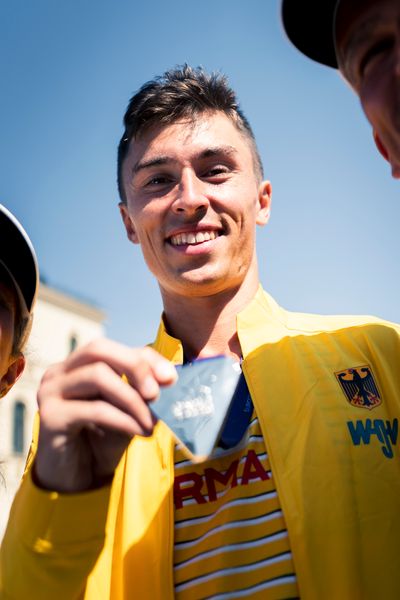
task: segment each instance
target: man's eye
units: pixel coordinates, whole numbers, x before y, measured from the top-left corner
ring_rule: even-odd
[[[153,177],[146,182],[146,186],[153,186],[164,185],[171,182],[171,178],[165,175],[158,175]]]
[[[393,40],[390,38],[383,38],[374,44],[369,48],[367,50],[362,57],[360,62],[359,69],[360,75],[364,75],[366,71],[373,63],[373,61],[381,55],[392,49],[393,45]]]
[[[228,170],[227,167],[220,165],[208,169],[204,174],[204,177],[218,177],[218,176],[227,174]]]

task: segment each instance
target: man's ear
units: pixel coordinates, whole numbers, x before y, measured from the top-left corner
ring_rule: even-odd
[[[374,129],[373,131],[373,135],[376,146],[379,151],[384,158],[388,161],[389,161],[389,155],[378,134]]]
[[[7,394],[22,374],[25,366],[25,359],[23,355],[19,354],[18,356],[10,359],[10,363],[6,372],[0,379],[0,398]]]
[[[259,187],[258,194],[258,212],[256,220],[256,223],[261,226],[265,225],[268,221],[270,216],[271,205],[272,187],[270,181],[262,181]]]
[[[128,238],[132,243],[136,244],[140,243],[138,239],[134,225],[129,213],[127,206],[125,203],[120,202],[119,205],[120,212],[127,234]]]

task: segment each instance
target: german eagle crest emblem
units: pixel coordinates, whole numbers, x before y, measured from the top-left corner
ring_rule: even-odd
[[[380,394],[371,369],[368,365],[363,365],[336,372],[335,375],[349,403],[353,406],[370,410],[380,405],[382,401]]]

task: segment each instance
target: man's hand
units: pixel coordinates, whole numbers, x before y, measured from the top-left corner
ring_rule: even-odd
[[[35,459],[33,475],[36,484],[46,489],[63,492],[77,492],[95,488],[110,480],[123,453],[134,435],[148,436],[152,433],[155,421],[147,404],[158,396],[160,386],[172,384],[176,377],[176,372],[172,364],[151,348],[132,349],[102,338],[74,352],[63,362],[49,368],[42,380],[38,394],[40,418],[40,430],[37,455]],[[128,384],[122,379],[122,375],[126,376]]]

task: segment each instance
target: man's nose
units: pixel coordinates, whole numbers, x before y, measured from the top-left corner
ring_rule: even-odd
[[[194,214],[206,209],[210,203],[206,194],[205,184],[193,171],[189,170],[182,173],[177,196],[173,204],[173,210],[178,213]]]

